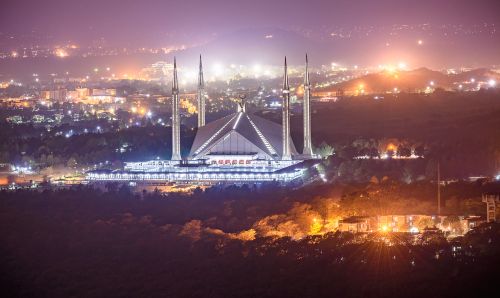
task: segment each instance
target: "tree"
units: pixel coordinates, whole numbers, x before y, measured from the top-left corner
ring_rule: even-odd
[[[447,228],[449,227],[451,232],[454,234],[463,234],[463,227],[458,216],[454,215],[453,215],[446,217],[443,221],[443,225],[446,229]]]
[[[317,148],[315,149],[316,153],[324,159],[326,159],[330,156],[333,155],[334,151],[333,147],[328,144],[325,142],[324,142]]]
[[[407,147],[400,146],[398,149],[398,152],[399,156],[406,157],[410,157],[411,155],[411,149]]]
[[[339,153],[339,157],[350,160],[351,159],[353,159],[356,155],[357,153],[355,148],[349,145],[348,145],[344,147],[343,147]]]
[[[434,226],[434,222],[431,217],[424,216],[418,220],[417,227],[420,229],[418,230],[423,230],[428,227],[432,227]]]
[[[77,162],[75,158],[71,157],[67,162],[67,167],[72,168],[76,168],[77,164]]]

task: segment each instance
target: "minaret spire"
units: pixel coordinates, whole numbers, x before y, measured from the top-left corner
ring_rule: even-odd
[[[304,138],[303,155],[308,156],[313,156],[311,137],[311,121],[310,117],[311,113],[310,108],[310,100],[311,86],[308,69],[308,57],[306,53],[306,61],[304,79],[304,91],[303,114]]]
[[[287,61],[285,55],[284,68],[283,93],[283,103],[282,108],[283,112],[282,120],[283,134],[282,138],[283,144],[282,160],[291,160],[290,145],[290,121],[289,116],[290,94],[290,90],[288,77],[287,70]]]
[[[174,56],[173,84],[172,82],[172,155],[171,160],[176,161],[181,161],[180,146],[180,124],[179,101],[179,93],[177,72],[176,59]]]
[[[199,63],[199,67],[198,86],[197,93],[198,123],[198,127],[201,127],[205,125],[205,105],[204,86],[204,82],[203,71],[201,54],[200,53]]]
[[[178,92],[178,81],[177,72],[176,61],[176,57],[174,57],[174,61],[173,78],[172,91],[174,91],[174,90]]]
[[[289,81],[287,71],[287,60],[285,55],[284,66],[284,75],[283,86],[283,90],[289,90]]]

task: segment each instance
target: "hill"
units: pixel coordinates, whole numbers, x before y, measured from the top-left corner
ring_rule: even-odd
[[[383,93],[394,90],[395,87],[400,91],[405,91],[409,92],[422,91],[428,87],[432,88],[455,89],[461,84],[467,85],[471,88],[477,86],[477,82],[485,82],[491,79],[500,80],[500,74],[487,69],[476,69],[456,74],[446,74],[442,72],[431,70],[427,68],[418,68],[418,69],[407,71],[390,71],[386,70],[376,73],[366,75],[330,86],[316,91],[321,92],[335,92],[342,89],[346,94],[359,92],[357,93]],[[470,81],[474,78],[474,83]]]

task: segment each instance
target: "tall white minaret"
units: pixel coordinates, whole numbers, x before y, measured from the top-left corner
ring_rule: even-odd
[[[285,56],[284,69],[283,94],[282,117],[282,122],[283,134],[282,138],[283,144],[282,160],[291,160],[290,145],[290,120],[289,116],[290,94],[290,90],[288,77],[287,70],[287,61]]]
[[[172,155],[171,160],[176,161],[181,161],[180,146],[180,124],[179,101],[179,93],[177,71],[176,63],[176,59],[174,56],[173,84],[172,85]]]
[[[313,156],[311,137],[311,122],[310,99],[311,85],[309,77],[308,66],[308,57],[306,53],[306,60],[304,80],[304,93],[303,112],[304,140],[303,155],[308,156]]]
[[[204,85],[204,81],[202,63],[201,55],[200,54],[199,67],[198,86],[197,93],[198,123],[198,127],[201,127],[205,125],[205,106]]]

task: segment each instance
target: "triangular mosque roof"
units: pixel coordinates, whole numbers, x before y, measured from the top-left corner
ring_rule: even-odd
[[[282,125],[276,123],[255,115],[247,113],[244,111],[240,111],[209,123],[204,126],[199,128],[192,146],[189,157],[194,160],[205,154],[223,138],[234,131],[249,141],[272,158],[277,159],[281,158],[283,148],[282,141]],[[296,155],[297,151],[290,137],[290,146],[292,155]]]

